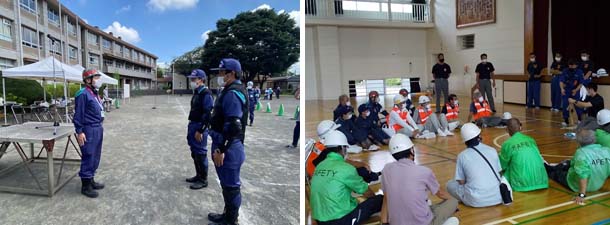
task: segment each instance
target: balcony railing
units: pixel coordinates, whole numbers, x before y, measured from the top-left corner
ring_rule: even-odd
[[[389,21],[397,21],[423,23],[431,22],[430,10],[428,4],[415,4],[408,0],[305,0],[305,13],[307,18],[334,19],[359,19],[366,20]]]

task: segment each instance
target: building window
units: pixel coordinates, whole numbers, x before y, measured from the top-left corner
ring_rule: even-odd
[[[76,26],[75,23],[74,23],[70,21],[68,21],[68,31],[72,36],[76,36],[77,34],[76,30]]]
[[[0,39],[3,40],[8,41],[12,41],[12,22],[9,20],[5,18],[2,18],[2,26],[0,29]]]
[[[20,0],[20,6],[26,10],[31,12],[35,14],[36,12],[36,0]]]
[[[70,59],[75,59],[77,58],[77,54],[78,50],[76,47],[70,46],[69,45],[70,50],[69,48],[69,55]]]
[[[57,10],[49,8],[48,11],[48,17],[49,21],[57,26],[59,26],[59,15]]]
[[[61,55],[62,53],[61,42],[54,38],[48,38],[49,48],[50,52]]]
[[[105,49],[109,49],[111,48],[111,44],[110,40],[109,40],[105,38],[103,38],[103,46]]]
[[[22,44],[26,46],[34,48],[38,48],[39,41],[38,36],[38,34],[33,30],[26,27],[23,27],[22,32]]]
[[[114,64],[113,60],[105,59],[104,60],[104,65],[107,66],[111,66],[111,68]]]
[[[99,56],[95,54],[91,54],[90,52],[89,57],[89,64],[94,65],[98,65],[99,63]]]
[[[15,60],[3,58],[0,58],[0,69],[4,69],[11,68],[15,66]]]
[[[87,40],[89,43],[90,44],[99,45],[99,36],[91,33],[87,32]]]

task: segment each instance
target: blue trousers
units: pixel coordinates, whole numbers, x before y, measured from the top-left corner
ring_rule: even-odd
[[[256,103],[255,101],[254,103],[249,105],[249,116],[250,124],[252,124],[254,119],[254,114]]]
[[[532,107],[539,107],[540,105],[540,97],[541,81],[537,80],[535,81],[528,81],[527,84],[527,100],[526,102],[527,106]]]
[[[565,95],[562,96],[562,105],[563,117],[565,121],[568,117],[569,119],[569,113],[567,109],[569,104],[568,99],[571,98],[577,100],[579,100],[581,96],[580,97],[580,92],[576,91],[578,92],[574,95],[572,95],[571,91],[573,90],[566,88],[565,89]],[[583,111],[581,108],[575,107],[576,112],[578,116],[579,121]]]
[[[555,75],[552,77],[551,84],[551,98],[552,108],[557,109],[561,109],[562,107],[562,101],[560,84],[560,80],[559,75]]]
[[[205,129],[202,135],[202,140],[203,141],[199,142],[195,139],[195,134],[197,130],[203,126],[203,123],[199,122],[194,122],[190,121],[188,125],[187,132],[187,142],[189,146],[192,153],[198,155],[203,155],[203,166],[207,172],[208,165],[207,154],[207,147],[208,131],[206,130]]]
[[[101,155],[102,146],[103,138],[103,128],[101,124],[96,124],[98,125],[86,126],[83,129],[83,133],[84,131],[87,140],[81,148],[82,157],[79,175],[82,178],[93,178],[95,175],[95,173],[99,166]]]
[[[216,167],[216,171],[220,181],[221,186],[226,187],[241,187],[240,176],[240,170],[241,166],[245,160],[245,156],[244,145],[238,140],[234,140],[228,149],[225,153],[224,161],[222,166]]]

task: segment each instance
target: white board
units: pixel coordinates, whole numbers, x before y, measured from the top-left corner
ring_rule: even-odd
[[[126,84],[122,85],[124,86],[123,94],[123,98],[130,98],[130,84]]]

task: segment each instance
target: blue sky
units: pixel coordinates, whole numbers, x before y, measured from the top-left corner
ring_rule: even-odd
[[[169,62],[174,58],[204,43],[206,31],[215,29],[216,21],[221,18],[233,18],[240,12],[253,10],[259,7],[270,7],[278,11],[283,10],[299,20],[299,0],[137,0],[133,1],[117,0],[62,0],[62,4],[85,20],[91,25],[97,26],[106,31],[112,31],[116,37],[118,33],[125,40],[159,57],[158,64]]]

